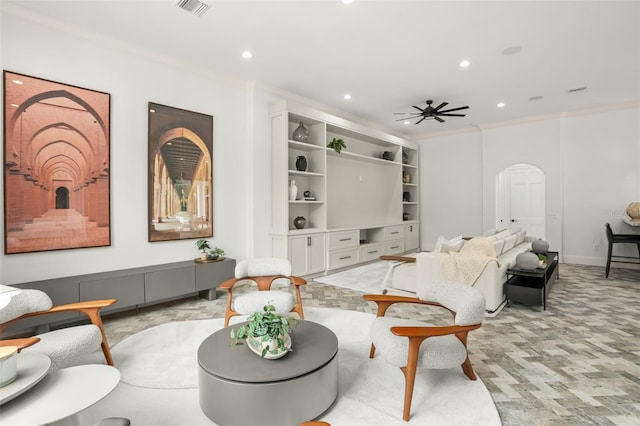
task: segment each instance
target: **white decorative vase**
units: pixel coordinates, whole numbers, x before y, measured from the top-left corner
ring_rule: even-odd
[[[289,187],[289,200],[294,201],[296,200],[297,196],[298,188],[295,182],[295,180],[292,180]]]
[[[284,342],[285,348],[274,353],[272,348],[277,348],[277,340],[273,339],[263,342],[260,338],[256,338],[250,337],[246,339],[247,346],[257,355],[262,356],[262,351],[268,346],[271,351],[265,354],[264,359],[277,359],[283,357],[288,352],[291,347],[291,338],[289,334],[284,335]]]
[[[539,263],[539,258],[535,253],[527,251],[519,254],[516,257],[516,262],[517,266],[525,270],[534,270],[538,267]]]

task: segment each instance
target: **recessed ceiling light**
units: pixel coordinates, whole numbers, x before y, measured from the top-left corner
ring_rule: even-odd
[[[352,98],[351,94],[348,94],[348,93],[344,95],[344,99],[346,100],[350,100]]]
[[[543,96],[539,96],[539,95],[537,96],[533,96],[527,99],[530,101],[537,101],[543,99]]]
[[[506,104],[503,102],[499,102],[497,105],[498,108],[502,108],[505,107]]]
[[[501,53],[504,55],[512,55],[520,52],[523,49],[519,46],[513,46],[503,49]]]
[[[469,66],[470,65],[470,61],[469,61],[465,59],[466,60],[462,60],[459,65],[460,67],[465,68]]]
[[[12,82],[15,84],[22,85],[23,83],[22,81],[18,80],[13,80]]]
[[[409,120],[406,120],[402,123],[406,125],[410,124],[410,121]]]
[[[246,50],[242,52],[242,57],[245,59],[251,59],[253,56],[252,52],[248,50]]]

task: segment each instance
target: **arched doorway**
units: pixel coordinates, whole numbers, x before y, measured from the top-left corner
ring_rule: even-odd
[[[68,209],[69,207],[69,190],[65,187],[60,187],[56,189],[55,194],[56,194],[55,199],[55,203],[56,209]]]
[[[508,229],[515,227],[526,229],[528,235],[544,239],[546,235],[545,173],[540,169],[532,164],[515,164],[502,170],[496,178],[496,229]]]

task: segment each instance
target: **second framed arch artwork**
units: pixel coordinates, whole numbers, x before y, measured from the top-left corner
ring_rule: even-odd
[[[213,116],[150,102],[148,102],[148,234],[149,242],[213,237]]]

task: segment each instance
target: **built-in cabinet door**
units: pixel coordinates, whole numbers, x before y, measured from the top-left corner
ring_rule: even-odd
[[[317,234],[309,236],[309,241],[310,245],[308,246],[309,266],[309,273],[321,272],[325,270],[326,262],[326,253],[325,234]]]
[[[307,263],[307,247],[308,235],[300,235],[298,236],[289,237],[289,258],[292,268],[292,275],[300,276],[306,274],[308,266]]]
[[[324,233],[321,234],[308,234],[289,237],[289,257],[292,267],[292,274],[298,276],[307,275],[313,273],[325,271],[326,246]]]
[[[419,224],[406,224],[404,232],[404,246],[405,251],[418,250],[419,248],[419,235],[420,231],[419,228]]]

